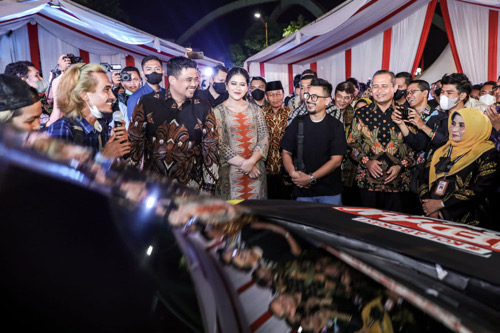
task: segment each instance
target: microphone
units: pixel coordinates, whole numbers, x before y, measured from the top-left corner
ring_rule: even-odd
[[[118,127],[123,125],[123,115],[121,111],[116,111],[114,112],[113,112],[112,116],[114,123],[114,128]],[[129,156],[129,154],[126,154],[122,156],[123,159],[127,159]],[[123,143],[127,141],[123,141],[119,143]]]
[[[122,126],[123,116],[122,112],[120,111],[117,111],[113,112],[112,116],[114,123],[114,127],[121,126]]]

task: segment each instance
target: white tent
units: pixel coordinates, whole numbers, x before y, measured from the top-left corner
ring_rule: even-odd
[[[50,70],[54,68],[60,55],[66,53],[72,53],[76,56],[81,56],[85,62],[98,63],[107,63],[140,67],[141,59],[147,55],[154,54],[165,62],[172,57],[184,55],[186,51],[184,47],[159,38],[107,17],[67,0],[59,0],[60,8],[45,0],[25,1],[3,0],[0,4],[0,72],[8,63],[21,60],[29,60],[34,63],[36,67],[41,67],[43,76],[48,78]],[[200,67],[209,66],[211,67],[221,63],[209,58],[197,61]]]
[[[351,76],[366,82],[377,69],[388,69],[395,72],[406,71],[415,73],[423,53],[438,0],[347,0],[341,5],[292,35],[274,44],[246,60],[246,65],[252,75],[261,75],[270,80],[280,80],[291,90],[292,77],[307,68],[316,70],[319,76],[335,84],[340,82]],[[500,61],[498,57],[498,43],[499,33],[498,14],[500,10],[500,0],[439,0],[451,50],[457,71],[466,73],[473,83],[497,78],[500,70]]]

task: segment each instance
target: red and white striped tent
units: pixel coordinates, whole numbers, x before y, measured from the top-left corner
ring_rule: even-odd
[[[415,72],[421,60],[438,0],[347,0],[341,5],[295,33],[274,44],[246,60],[245,64],[251,75],[262,75],[268,80],[281,80],[291,92],[293,76],[308,68],[316,70],[320,76],[335,84],[353,76],[365,83],[377,69],[387,69],[397,72],[404,71]],[[499,20],[500,0],[439,0],[451,50],[457,71],[467,74],[472,82],[483,82],[487,80],[496,80],[500,72],[500,60],[498,56]]]
[[[146,55],[154,54],[165,62],[175,56],[181,56],[185,54],[186,48],[144,32],[100,14],[70,1],[62,0],[52,2],[45,0],[26,1],[4,0],[0,2],[0,71],[3,72],[5,65],[11,62],[22,60],[30,60],[41,70],[44,77],[48,78],[50,70],[54,68],[60,55],[64,53],[72,53],[76,56],[81,56],[85,62],[119,64],[140,67],[141,61]],[[219,62],[209,58],[197,61],[200,67],[216,66]],[[62,7],[55,6],[55,2]]]

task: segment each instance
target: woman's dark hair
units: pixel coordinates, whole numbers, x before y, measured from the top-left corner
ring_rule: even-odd
[[[227,84],[228,84],[230,80],[234,75],[239,75],[237,74],[244,76],[247,84],[248,85],[250,81],[250,78],[248,73],[244,68],[240,67],[233,67],[227,72],[226,83]]]

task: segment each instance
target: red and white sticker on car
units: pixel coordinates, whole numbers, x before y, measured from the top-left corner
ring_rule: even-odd
[[[359,216],[352,219],[360,222],[425,239],[452,247],[473,254],[488,257],[493,251],[500,252],[500,233],[472,226],[451,222],[387,211],[372,208],[354,207],[333,207],[334,209]]]

